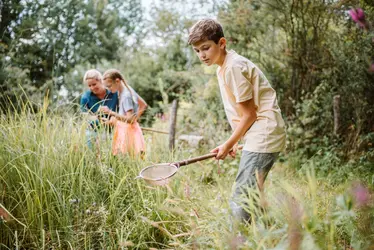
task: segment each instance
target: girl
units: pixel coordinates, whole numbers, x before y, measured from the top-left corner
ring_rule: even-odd
[[[128,85],[120,72],[115,69],[108,69],[103,76],[103,80],[106,87],[114,94],[118,90],[119,100],[119,109],[118,114],[105,106],[99,109],[103,112],[109,114],[111,123],[115,124],[115,128],[112,147],[112,151],[114,155],[128,153],[133,156],[143,153],[145,150],[145,144],[143,135],[140,127],[137,121],[146,108],[148,106],[143,99]]]

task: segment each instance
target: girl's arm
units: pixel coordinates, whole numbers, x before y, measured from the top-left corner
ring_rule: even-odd
[[[113,117],[117,119],[118,120],[129,123],[132,123],[137,120],[135,119],[137,118],[133,111],[134,110],[130,110],[126,112],[126,115],[121,115],[111,110],[106,106],[101,106],[100,109],[101,112],[108,114]]]
[[[109,109],[108,107],[104,106],[100,107],[100,111],[110,115],[110,116],[114,117],[118,120],[129,123],[132,123],[139,119],[142,114],[143,114],[147,107],[148,106],[144,99],[137,95],[138,99],[138,103],[139,107],[137,114],[134,113],[133,109],[128,110],[125,115],[121,115]]]
[[[148,106],[144,99],[140,96],[138,94],[138,102],[139,108],[137,118],[138,120],[147,108]]]

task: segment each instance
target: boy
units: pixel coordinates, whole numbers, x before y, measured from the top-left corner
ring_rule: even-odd
[[[286,135],[280,109],[277,103],[276,93],[260,69],[249,60],[239,55],[233,50],[226,51],[226,41],[222,27],[218,22],[212,19],[203,19],[194,24],[190,29],[188,42],[193,48],[201,61],[209,66],[214,64],[218,65],[217,76],[225,111],[233,132],[226,142],[211,151],[217,153],[216,159],[224,159],[228,154],[234,157],[236,153],[236,144],[243,136],[244,146],[235,183],[234,191],[230,202],[230,206],[234,217],[240,220],[249,221],[251,216],[243,209],[243,204],[240,200],[249,188],[255,188],[256,184],[261,188],[268,173],[275,161],[280,151],[284,150]]]

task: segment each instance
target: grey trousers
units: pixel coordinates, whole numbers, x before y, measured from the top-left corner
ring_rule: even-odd
[[[245,199],[248,198],[248,191],[257,189],[257,185],[261,187],[274,163],[278,157],[279,153],[260,153],[245,151],[243,151],[240,162],[237,176],[235,181],[233,193],[229,203],[233,217],[237,220],[243,221],[249,221],[250,217],[249,213],[243,208],[246,204]]]

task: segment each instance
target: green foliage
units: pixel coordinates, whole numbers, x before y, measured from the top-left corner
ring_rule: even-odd
[[[156,194],[147,191],[143,184],[135,179],[144,162],[124,157],[121,158],[110,156],[110,141],[102,141],[101,157],[88,149],[85,142],[85,130],[87,125],[80,116],[57,116],[54,111],[47,108],[47,103],[40,107],[41,113],[30,112],[29,104],[25,104],[21,113],[10,116],[1,116],[0,125],[0,135],[3,143],[0,148],[1,175],[0,180],[2,190],[0,198],[1,210],[0,226],[1,230],[0,243],[2,247],[15,245],[21,248],[33,249],[50,248],[65,249],[71,247],[79,249],[99,248],[129,244],[138,248],[149,247],[159,247],[167,243],[167,236],[156,230],[141,218],[158,219],[169,217],[169,213],[155,210],[155,205],[160,206],[168,195],[163,192]],[[161,148],[154,157],[166,151]],[[9,219],[8,213],[18,220]],[[8,208],[5,215],[3,208]],[[182,231],[184,226],[177,226]]]
[[[21,1],[3,1],[0,26],[1,37],[0,48],[0,90],[4,99],[19,103],[21,112],[3,113],[0,120],[0,172],[0,214],[1,244],[18,248],[84,249],[101,248],[187,248],[215,249],[236,248],[236,232],[231,230],[227,202],[230,196],[230,186],[235,177],[238,160],[221,162],[220,166],[211,161],[181,168],[167,189],[146,187],[142,182],[133,180],[142,167],[158,162],[169,162],[207,151],[227,139],[231,131],[225,117],[214,69],[202,66],[187,43],[187,29],[200,17],[201,11],[218,11],[218,19],[223,23],[228,45],[257,64],[277,91],[279,102],[288,124],[288,149],[282,157],[285,165],[278,165],[269,175],[262,210],[255,207],[259,195],[252,195],[247,202],[256,219],[251,225],[242,226],[241,233],[246,239],[243,246],[249,249],[287,249],[297,245],[302,249],[338,249],[349,246],[359,250],[373,244],[373,204],[369,202],[363,207],[351,191],[350,182],[358,179],[371,188],[374,184],[374,135],[373,130],[374,74],[368,69],[373,60],[373,31],[360,29],[349,17],[346,11],[358,6],[364,9],[368,22],[373,23],[374,11],[372,1],[362,0],[336,1],[274,0],[230,1],[211,4],[207,1],[174,1],[164,0],[152,5],[150,20],[143,21],[139,1],[56,1],[39,2]],[[74,111],[83,88],[82,77],[88,68],[98,68],[101,72],[116,67],[150,106],[145,116],[151,121],[156,113],[167,113],[171,100],[179,98],[177,133],[203,135],[206,143],[202,148],[192,149],[178,145],[176,152],[168,153],[164,135],[146,135],[148,151],[145,161],[111,157],[109,142],[102,144],[100,158],[85,147],[85,125]],[[333,97],[341,96],[339,135],[333,135]],[[47,93],[53,101],[48,109],[40,104]],[[17,98],[30,94],[30,105],[22,105]],[[167,122],[157,119],[154,125],[167,128]]]
[[[342,104],[341,111],[342,119],[341,134],[352,134],[352,136],[347,138],[348,143],[356,146],[358,138],[361,134],[365,134],[371,131],[374,125],[372,119],[365,119],[373,115],[374,97],[374,87],[372,83],[374,82],[374,73],[368,72],[370,56],[373,55],[374,47],[373,39],[374,37],[374,32],[368,33],[355,28],[350,31],[348,27],[348,32],[344,35],[340,35],[339,41],[345,42],[336,42],[336,37],[332,37],[331,43],[336,47],[332,49],[333,56],[336,63],[331,73],[330,78],[331,84],[337,94],[341,95]]]
[[[371,190],[363,184],[353,185],[345,178],[338,184],[329,176],[314,176],[317,165],[298,171],[278,165],[269,174],[266,187],[266,195],[254,190],[246,201],[252,214],[256,216],[251,225],[242,225],[238,228],[232,227],[228,212],[228,201],[231,191],[229,187],[234,180],[239,159],[223,162],[219,167],[215,161],[206,161],[181,168],[171,181],[168,187],[150,187],[135,178],[142,167],[159,162],[170,162],[191,157],[191,150],[182,148],[172,153],[168,152],[164,135],[146,135],[147,153],[144,160],[110,156],[110,141],[100,141],[100,155],[86,148],[84,132],[86,125],[79,115],[59,115],[45,102],[43,106],[39,106],[40,113],[31,112],[28,104],[24,105],[22,112],[9,116],[2,115],[0,121],[0,135],[2,142],[0,149],[1,190],[0,195],[0,247],[36,249],[47,248],[57,249],[128,248],[140,249],[151,248],[176,248],[225,249],[238,244],[238,229],[245,240],[242,247],[252,249],[283,249],[297,245],[303,249],[323,249],[340,248],[348,245],[363,249],[373,243],[372,226],[374,206],[370,197]],[[208,131],[216,127],[211,125],[205,124]],[[195,155],[209,150],[204,147],[202,152],[196,150]],[[209,93],[205,100],[213,97]]]
[[[87,62],[95,65],[103,59],[114,60],[119,58],[117,50],[124,45],[120,38],[134,33],[135,28],[141,17],[139,0],[119,1],[86,1],[76,0],[66,1],[50,0],[41,2],[13,1],[9,4],[7,0],[0,16],[5,21],[0,30],[2,35],[1,44],[1,72],[0,85],[2,104],[4,109],[4,100],[9,98],[16,103],[19,86],[18,81],[25,82],[36,90],[28,93],[31,97],[36,91],[43,95],[48,88],[51,97],[57,97],[57,92],[52,94],[51,92],[58,91],[64,82],[63,74],[67,72],[77,64],[83,62]],[[25,71],[23,78],[15,79],[15,73],[19,77],[18,71]]]
[[[296,111],[295,116],[290,119],[288,123],[289,125],[287,130],[288,140],[288,151],[297,151],[307,157],[314,155],[321,147],[326,146],[333,140],[333,136],[332,132],[333,128],[332,105],[332,96],[331,89],[328,83],[324,82],[317,87],[313,93],[307,95],[303,98],[301,103],[295,103],[295,107]]]
[[[229,48],[234,48],[239,53],[253,60],[265,73],[278,92],[281,106],[287,115],[294,114],[294,108],[290,99],[299,102],[303,92],[311,92],[322,80],[321,73],[330,63],[329,55],[325,53],[324,39],[329,31],[327,27],[330,22],[330,5],[324,1],[307,1],[300,0],[291,2],[287,1],[232,1],[219,13],[219,17],[223,24],[227,36]]]
[[[372,4],[356,1],[350,1],[346,5],[338,4],[334,1],[258,1],[231,1],[222,7],[218,16],[222,23],[228,40],[228,48],[233,48],[259,65],[277,92],[280,105],[282,110],[287,117],[289,129],[289,151],[296,150],[309,157],[316,153],[320,147],[334,145],[341,142],[344,146],[345,154],[355,154],[361,137],[372,131],[373,126],[371,117],[374,105],[373,86],[374,74],[368,70],[371,63],[374,49],[373,37],[374,33],[369,30],[363,30],[353,26],[354,22],[347,17],[347,10],[361,4],[368,22],[373,22],[374,18]],[[333,99],[338,94],[341,98],[339,141],[333,135]]]

